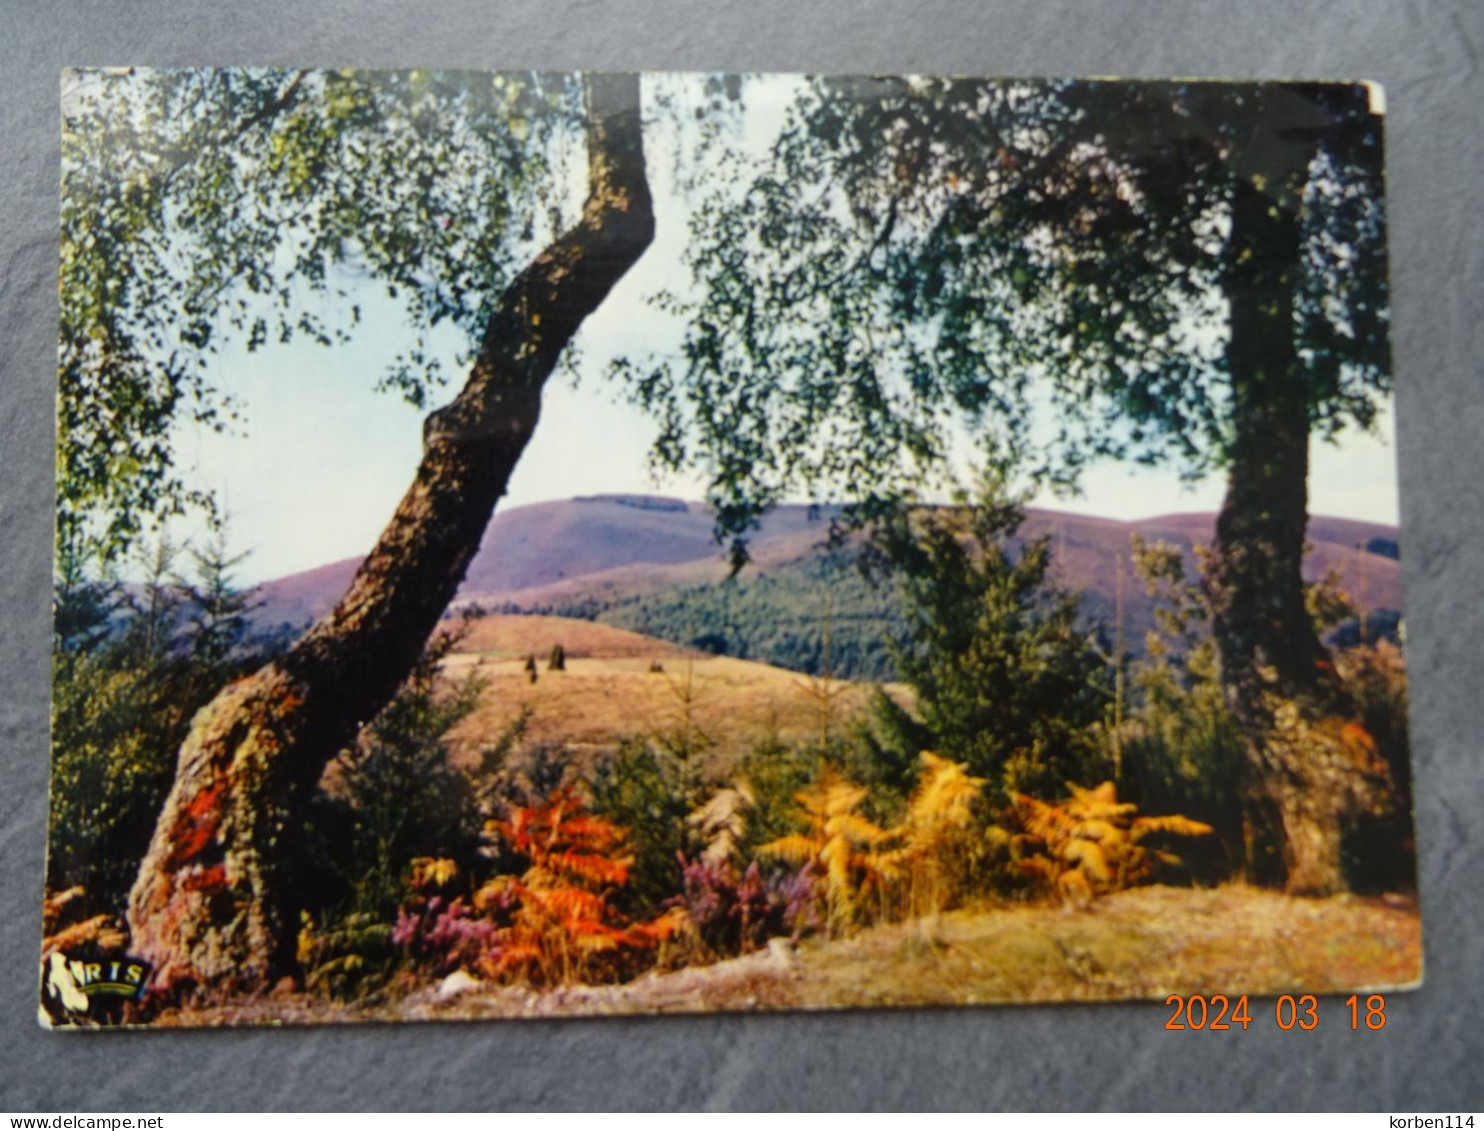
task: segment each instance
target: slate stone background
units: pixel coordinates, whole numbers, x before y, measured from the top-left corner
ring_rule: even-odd
[[[1484,422],[1484,234],[1480,222],[1483,7],[1474,0],[1108,0],[864,0],[440,0],[327,0],[0,2],[0,853],[0,1109],[16,1111],[510,1108],[1329,1109],[1451,1112],[1484,1106],[1484,966],[1480,714],[1484,649],[1484,503],[1478,462]],[[36,963],[45,821],[59,69],[69,64],[258,64],[744,70],[1380,79],[1388,90],[1398,431],[1427,969],[1424,989],[1388,998],[1389,1025],[1382,1033],[1351,1032],[1334,998],[1318,1031],[1165,1032],[1159,1004],[190,1033],[48,1034],[35,1025]]]

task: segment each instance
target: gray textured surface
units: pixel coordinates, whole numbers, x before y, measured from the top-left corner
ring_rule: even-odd
[[[0,591],[0,1110],[532,1108],[1116,1108],[1460,1110],[1484,1105],[1483,887],[1474,853],[1484,850],[1478,694],[1484,654],[1484,496],[1476,470],[1484,410],[1478,358],[1484,355],[1484,228],[1479,222],[1482,9],[1477,0],[1298,3],[1293,0],[1092,0],[867,2],[843,0],[445,1],[440,3],[268,0],[53,3],[2,0],[0,25]],[[1306,1034],[1259,1022],[1247,1033],[1165,1033],[1158,1005],[199,1033],[53,1035],[36,1028],[34,980],[46,806],[48,599],[55,304],[58,70],[67,64],[245,64],[779,70],[1160,76],[1378,78],[1388,87],[1399,437],[1427,970],[1422,991],[1391,997],[1383,1033],[1351,1033],[1335,1001],[1319,1030]]]

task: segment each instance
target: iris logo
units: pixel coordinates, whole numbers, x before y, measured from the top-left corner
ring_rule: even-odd
[[[43,997],[46,1004],[66,1014],[88,1013],[97,999],[130,1000],[138,998],[144,989],[150,967],[143,960],[126,956],[121,959],[74,959],[54,951],[47,959],[43,975]]]

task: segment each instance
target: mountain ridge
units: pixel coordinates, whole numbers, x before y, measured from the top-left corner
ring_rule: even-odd
[[[612,494],[530,504],[497,513],[454,601],[454,608],[468,605],[527,607],[566,606],[592,599],[615,600],[635,594],[719,582],[730,573],[710,512],[703,504],[664,496]],[[1133,521],[1030,507],[1019,537],[1052,539],[1054,577],[1064,586],[1081,591],[1090,617],[1108,619],[1121,604],[1129,630],[1138,631],[1152,622],[1152,604],[1132,567],[1129,537],[1136,532],[1147,541],[1165,540],[1180,549],[1190,571],[1195,565],[1195,546],[1211,539],[1216,515],[1208,512],[1176,512]],[[1310,518],[1305,573],[1311,581],[1333,570],[1364,612],[1402,608],[1398,527],[1319,514]],[[297,630],[327,611],[344,592],[361,558],[348,558],[267,581],[253,589],[255,624],[264,629]],[[742,576],[757,576],[813,557],[828,533],[828,519],[841,509],[785,503],[769,513],[748,539],[753,559]]]

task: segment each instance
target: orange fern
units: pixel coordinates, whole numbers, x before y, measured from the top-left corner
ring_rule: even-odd
[[[1094,896],[1147,878],[1156,862],[1178,864],[1180,859],[1171,853],[1146,849],[1140,842],[1151,832],[1195,837],[1212,833],[1212,826],[1178,815],[1139,818],[1136,805],[1118,801],[1114,783],[1110,781],[1090,789],[1067,783],[1071,797],[1060,803],[1043,802],[1022,794],[1013,794],[1012,817],[1023,831],[1011,838],[1012,850],[1023,873],[1052,888],[1063,900],[1085,906]]]
[[[494,944],[479,963],[486,977],[550,984],[610,978],[631,972],[645,960],[643,956],[685,929],[688,918],[672,911],[649,923],[625,923],[609,901],[612,890],[627,883],[633,856],[627,851],[625,830],[602,818],[584,812],[579,798],[569,789],[561,789],[541,804],[515,809],[507,820],[492,822],[489,828],[529,862],[521,877],[503,876],[485,885],[475,894],[474,907],[485,914],[503,908],[510,922],[495,932]]]

